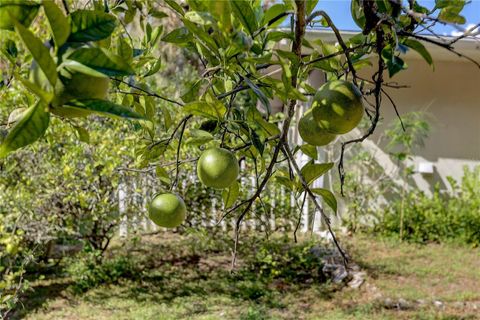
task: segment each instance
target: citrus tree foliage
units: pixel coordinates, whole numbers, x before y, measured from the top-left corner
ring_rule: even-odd
[[[103,117],[127,119],[127,128],[138,133],[134,149],[135,163],[126,163],[140,170],[155,170],[166,191],[176,191],[183,165],[197,160],[201,150],[215,146],[230,150],[249,170],[255,181],[254,192],[241,198],[237,181],[222,191],[226,217],[236,217],[236,241],[240,225],[254,204],[262,205],[262,192],[271,184],[281,184],[301,202],[302,195],[308,195],[330,230],[329,220],[318,200],[322,199],[335,212],[336,200],[330,190],[310,187],[315,180],[333,168],[335,163],[316,163],[318,147],[308,144],[296,145],[288,133],[295,124],[294,115],[300,103],[307,103],[317,90],[308,83],[308,75],[315,70],[325,72],[328,81],[339,79],[353,83],[365,102],[364,116],[372,122],[364,135],[353,140],[334,143],[342,151],[338,165],[342,186],[344,177],[343,150],[350,144],[362,141],[374,131],[381,114],[382,98],[387,97],[385,76],[392,77],[408,67],[401,56],[408,50],[414,50],[432,66],[432,58],[421,41],[427,41],[454,52],[453,44],[464,36],[445,41],[428,38],[417,33],[436,23],[465,23],[461,12],[466,2],[436,0],[434,8],[423,7],[420,1],[379,0],[373,1],[352,0],[350,13],[362,31],[348,39],[343,37],[326,12],[316,9],[317,0],[296,1],[284,0],[266,6],[260,1],[147,1],[118,0],[104,1],[2,1],[0,6],[2,93],[14,90],[21,92],[16,109],[2,119],[0,155],[4,167],[21,155],[16,150],[42,139],[48,130],[67,125],[74,129],[81,140],[88,141],[92,123]],[[164,90],[161,83],[154,84],[163,64],[158,48],[171,48],[171,59],[198,69],[186,88],[179,85],[176,92]],[[332,30],[337,40],[335,45],[304,36],[308,25]],[[104,163],[91,164],[93,179],[101,183],[102,169],[111,167],[106,158]],[[312,159],[301,168],[294,157],[299,151]],[[282,112],[276,113],[269,103],[275,97],[283,103]],[[103,139],[113,147],[116,137],[101,132]],[[53,149],[63,138],[46,136]],[[358,71],[370,67],[371,78],[361,77]],[[80,148],[70,151],[73,155],[86,152]],[[282,71],[273,75],[271,68],[277,68]],[[62,164],[61,170],[68,172],[68,165]]]

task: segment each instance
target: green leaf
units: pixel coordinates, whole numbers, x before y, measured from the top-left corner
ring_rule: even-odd
[[[102,48],[81,48],[74,51],[66,58],[69,60],[73,60],[78,62],[86,66],[104,74],[110,76],[121,76],[134,75],[134,71],[130,65],[121,57],[110,52]]]
[[[40,5],[39,3],[31,1],[5,0],[0,0],[0,29],[10,30],[14,30],[14,21],[15,19],[23,25],[28,27],[35,18],[38,12]]]
[[[118,39],[117,46],[117,50],[118,56],[122,57],[127,63],[131,63],[131,62],[133,58],[133,50],[129,43],[123,37],[119,37]]]
[[[120,105],[114,103],[109,101],[96,99],[87,99],[85,100],[72,100],[67,102],[62,108],[65,109],[69,109],[86,111],[91,111],[96,113],[114,118],[144,119],[144,117],[130,108]]]
[[[321,196],[327,205],[335,212],[337,211],[337,201],[334,195],[330,190],[322,188],[312,188],[311,191],[316,194]]]
[[[199,27],[193,23],[185,19],[182,19],[183,22],[185,26],[198,41],[200,43],[204,46],[206,47],[217,55],[218,55],[218,48],[215,42],[211,36],[200,27]]]
[[[248,109],[247,114],[247,120],[249,123],[249,127],[253,128],[254,129],[258,127],[265,133],[263,135],[266,137],[271,137],[280,134],[280,130],[276,124],[272,123],[269,122],[264,119],[263,118],[261,113],[257,110],[255,106],[253,106]]]
[[[275,4],[269,8],[268,9],[265,13],[262,19],[262,25],[270,24],[271,21],[276,18],[280,15],[286,12],[286,8],[284,4]],[[274,27],[281,23],[284,19],[285,18],[283,18],[276,21],[270,26]]]
[[[332,168],[334,164],[332,163],[325,163],[319,164],[311,163],[307,163],[301,170],[301,172],[304,178],[308,185],[309,185],[318,178],[327,172]]]
[[[65,60],[61,65],[62,68],[65,68],[72,72],[78,72],[95,77],[105,78],[109,77],[105,74],[89,67],[84,65],[79,62],[72,60]]]
[[[54,94],[50,92],[45,91],[37,86],[36,84],[22,77],[17,73],[15,73],[15,78],[21,82],[26,88],[41,99],[47,104],[51,102],[54,98]]]
[[[56,5],[54,1],[43,1],[43,5],[45,13],[49,23],[55,42],[57,49],[64,44],[68,38],[70,34],[70,25],[68,19],[64,15],[60,8]]]
[[[213,140],[214,138],[212,134],[206,131],[202,130],[195,129],[191,129],[189,132],[189,136],[186,141],[185,143],[191,145],[200,146],[198,145],[203,145]]]
[[[149,11],[149,15],[157,19],[161,19],[170,16],[167,13],[153,9],[152,9]]]
[[[237,0],[230,2],[232,10],[234,15],[251,35],[258,29],[257,23],[257,19],[254,11],[249,1],[245,0]]]
[[[317,147],[309,144],[305,144],[301,146],[300,149],[303,153],[313,159],[317,159],[318,158]]]
[[[228,189],[224,189],[222,192],[222,197],[224,204],[225,208],[229,208],[234,204],[238,197],[240,192],[240,188],[239,184],[236,180]]]
[[[184,11],[182,7],[174,0],[165,0],[166,3],[174,10],[183,16],[184,15]]]
[[[167,185],[169,185],[171,184],[171,180],[169,175],[165,168],[158,166],[156,168],[156,174],[158,179],[163,183]]]
[[[211,24],[215,22],[213,18],[209,13],[205,12],[190,11],[185,14],[185,18],[194,23],[201,25]]]
[[[77,133],[78,137],[80,141],[89,144],[90,142],[90,137],[89,133],[85,128],[78,126],[73,126]]]
[[[162,65],[161,60],[162,59],[158,58],[157,59],[153,65],[151,67],[145,74],[144,77],[147,77],[153,75],[159,71]]]
[[[316,6],[319,0],[306,0],[306,15],[310,15],[312,13]]]
[[[50,115],[46,110],[46,104],[39,101],[36,104],[25,111],[21,119],[17,121],[14,127],[10,131],[0,146],[0,158],[5,157],[10,152],[30,144],[42,137],[49,125]]]
[[[67,40],[70,42],[80,42],[97,41],[109,37],[116,27],[116,18],[112,15],[103,12],[90,10],[78,10],[71,13],[69,16],[71,28],[71,33]]]
[[[208,118],[213,119],[218,119],[218,120],[222,119],[226,111],[225,107],[222,103],[218,102],[217,103],[213,102],[199,101],[195,101],[197,102],[193,102],[186,104],[182,109],[187,113]]]
[[[284,186],[289,190],[293,190],[294,188],[294,182],[289,178],[285,176],[276,176],[275,178],[277,182]]]
[[[425,60],[429,65],[433,66],[433,61],[432,57],[429,52],[425,47],[423,44],[418,41],[412,39],[408,39],[403,42],[404,46],[405,45],[419,53]]]
[[[260,101],[265,108],[266,111],[269,116],[271,113],[271,108],[269,100],[261,89],[249,79],[247,77],[243,77],[243,79],[248,86],[249,86]]]
[[[41,69],[52,86],[53,88],[57,80],[56,64],[52,58],[49,51],[47,47],[42,44],[41,40],[34,36],[32,32],[27,29],[17,21],[15,21],[15,28],[18,34],[40,68]]]
[[[198,96],[199,91],[205,79],[202,78],[194,82],[189,88],[181,97],[182,100],[186,103],[191,102],[197,98]]]
[[[193,38],[192,34],[189,32],[187,28],[183,27],[181,27],[173,30],[162,38],[162,41],[171,43],[175,43],[179,44],[186,43],[192,40]]]
[[[406,69],[407,65],[405,63],[402,59],[395,55],[394,55],[392,47],[389,45],[383,49],[381,53],[382,59],[386,62],[389,73],[390,78],[394,76],[395,74],[404,69]]]

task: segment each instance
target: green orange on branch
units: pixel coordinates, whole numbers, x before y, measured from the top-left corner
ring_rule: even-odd
[[[151,202],[148,208],[149,217],[153,222],[159,226],[168,228],[172,228],[177,227],[183,223],[185,219],[186,215],[186,205],[181,197],[173,193],[166,193],[155,196]]]
[[[325,130],[320,128],[314,119],[310,108],[303,116],[300,120],[298,124],[298,130],[301,137],[304,141],[311,145],[318,146],[324,146],[328,144],[336,139],[337,135],[329,133]]]
[[[203,152],[198,161],[197,166],[197,173],[200,180],[205,186],[220,189],[229,187],[237,178],[239,174],[239,167],[237,159],[233,153],[223,148],[212,148]]]
[[[354,129],[359,123],[363,116],[364,108],[362,100],[362,94],[358,88],[352,83],[344,80],[334,80],[328,82],[321,86],[314,96],[312,104],[312,111],[313,117],[319,127],[320,128],[332,134],[344,134]]]

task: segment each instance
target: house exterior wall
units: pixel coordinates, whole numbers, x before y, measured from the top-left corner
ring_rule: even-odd
[[[417,168],[420,163],[432,163],[434,169],[433,174],[427,174],[415,173],[413,178],[417,186],[428,193],[432,190],[434,185],[439,183],[441,189],[449,189],[448,175],[459,181],[463,175],[463,167],[480,165],[480,71],[474,64],[458,59],[444,59],[436,60],[434,70],[424,61],[414,57],[406,60],[408,69],[399,73],[387,81],[410,86],[402,89],[385,88],[396,103],[400,115],[413,111],[424,110],[427,114],[431,130],[423,148],[416,148],[414,156],[413,165]],[[389,125],[396,117],[394,109],[386,97],[382,103],[381,114],[382,120],[370,141],[376,142]],[[320,85],[323,81],[323,73],[314,73],[310,82]],[[364,70],[361,75],[367,78],[371,77],[371,70]],[[386,153],[385,143],[378,146]]]

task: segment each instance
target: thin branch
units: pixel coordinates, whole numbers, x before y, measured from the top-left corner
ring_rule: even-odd
[[[144,92],[146,95],[151,96],[170,102],[178,105],[183,107],[184,105],[183,103],[170,99],[153,92],[149,92],[149,91],[142,88],[133,84],[131,84],[126,81],[120,79],[112,78],[114,80],[121,83],[125,84],[130,87],[140,91]]]
[[[349,67],[349,71],[352,73],[353,79],[353,81],[356,85],[356,71],[354,67],[349,53],[350,53],[349,49],[345,43],[338,29],[333,22],[330,17],[325,11],[321,10],[312,13],[307,22],[308,23],[316,17],[318,16],[322,16],[324,18],[328,25],[333,31],[336,37],[338,42],[342,49],[345,54],[346,59]]]
[[[291,150],[286,142],[283,146],[285,151],[288,156],[290,162],[296,172],[305,191],[314,204],[316,208],[319,212],[325,223],[334,243],[342,257],[345,267],[347,267],[348,259],[345,253],[339,244],[333,231],[331,227],[331,223],[329,217],[325,213],[323,209],[318,202],[317,198],[308,185],[297,163]]]
[[[244,206],[242,213],[237,218],[235,226],[235,235],[234,248],[232,262],[232,269],[235,267],[239,236],[240,227],[244,217],[249,211],[255,200],[259,197],[273,173],[274,167],[282,146],[287,139],[289,129],[291,121],[295,112],[296,100],[292,99],[290,102],[287,114],[283,124],[282,131],[280,139],[274,149],[271,161],[266,171],[265,175],[253,196],[247,200],[234,207],[237,209],[240,207]],[[295,37],[292,46],[292,52],[298,56],[301,62],[302,41],[305,33],[306,20],[305,22],[305,2],[302,0],[296,0],[297,7],[295,29]],[[297,87],[299,64],[297,63],[292,66],[292,74],[291,83],[293,88]],[[233,210],[229,210],[229,212],[233,212]]]
[[[413,38],[427,42],[436,45],[445,49],[455,54],[459,57],[467,60],[471,62],[477,66],[480,70],[480,62],[477,61],[472,58],[457,51],[452,45],[452,44],[456,42],[446,42],[434,40],[427,37],[408,32],[404,31],[399,31],[398,34],[400,35],[413,37]]]
[[[301,206],[299,206],[297,201],[295,198],[295,203],[299,212],[298,218],[294,231],[293,236],[294,234],[294,242],[297,243],[297,232],[300,226],[301,222],[301,218],[303,214],[303,209],[306,201],[307,195],[307,194],[305,191]]]
[[[177,186],[178,182],[179,173],[179,169],[180,163],[179,164],[180,152],[181,146],[183,137],[187,122],[192,117],[187,117],[183,122],[178,143],[176,157],[176,168],[175,166],[176,171],[175,178],[174,182],[171,187],[171,190],[173,190],[173,188]]]
[[[398,111],[398,109],[394,101],[388,93],[382,88],[381,90],[389,100],[391,103],[400,122],[402,128],[405,133],[406,131],[406,130],[402,119]]]
[[[190,119],[190,118],[194,116],[190,114],[191,115],[188,115],[183,118],[180,121],[174,129],[174,130],[168,139],[163,139],[153,143],[148,147],[149,149],[150,150],[157,145],[164,143],[165,143],[168,145],[173,139],[176,133],[182,125]]]
[[[375,83],[374,95],[375,97],[375,114],[372,120],[371,125],[369,129],[362,137],[347,141],[342,143],[341,148],[341,153],[338,168],[340,178],[341,188],[341,193],[344,197],[344,183],[345,179],[344,162],[345,147],[350,144],[364,141],[368,137],[373,134],[375,130],[380,117],[381,95],[381,91],[383,83],[383,75],[385,67],[385,63],[381,56],[381,52],[383,48],[384,44],[384,33],[381,27],[376,29],[376,34],[377,38],[376,43],[376,49],[378,57],[378,69],[372,78]]]
[[[70,13],[70,11],[66,0],[62,0],[62,4],[64,8],[67,15],[71,14]]]

